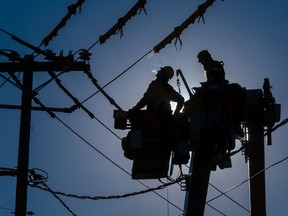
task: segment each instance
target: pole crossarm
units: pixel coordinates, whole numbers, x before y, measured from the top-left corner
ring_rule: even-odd
[[[16,84],[22,91],[22,100],[21,105],[4,105],[0,104],[0,108],[17,109],[21,110],[20,126],[19,143],[18,164],[16,191],[15,214],[17,216],[25,216],[27,211],[27,192],[28,181],[27,179],[29,163],[30,128],[31,122],[31,111],[34,110],[44,111],[48,112],[51,117],[55,119],[55,114],[52,112],[66,112],[70,113],[74,110],[70,108],[59,108],[45,107],[38,98],[33,95],[33,76],[34,72],[44,72],[59,71],[62,73],[70,71],[82,71],[80,72],[90,71],[90,65],[83,61],[75,61],[71,58],[57,58],[57,61],[37,62],[34,59],[32,55],[26,55],[24,58],[16,62],[0,62],[0,72],[7,73],[15,80]],[[0,171],[0,176],[15,175],[14,171],[6,170]],[[23,72],[23,82],[20,82],[13,72]],[[32,100],[39,106],[36,107],[32,106]]]
[[[0,176],[16,176],[17,174],[17,169],[5,168],[0,168]]]

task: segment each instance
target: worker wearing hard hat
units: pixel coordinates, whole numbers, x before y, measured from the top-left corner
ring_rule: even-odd
[[[138,103],[131,109],[134,110],[139,110],[146,106],[147,106],[147,110],[159,111],[163,114],[166,114],[171,115],[172,113],[170,102],[172,101],[177,103],[177,105],[174,114],[175,114],[179,113],[183,106],[184,102],[184,98],[177,92],[174,89],[168,82],[174,75],[174,71],[172,67],[170,66],[165,66],[160,69],[157,73],[156,77],[158,77],[153,81],[151,82],[147,90],[144,94],[144,95]]]
[[[210,53],[206,50],[202,50],[202,51],[198,53],[197,57],[199,62],[203,65],[205,72],[206,72],[207,82],[214,81],[221,81],[225,80],[225,78],[224,63],[221,61],[217,61],[212,58]]]

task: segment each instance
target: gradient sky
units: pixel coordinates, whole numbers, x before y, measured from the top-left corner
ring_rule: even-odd
[[[287,13],[288,2],[284,0],[275,1],[264,0],[222,1],[218,0],[205,12],[205,22],[195,22],[181,33],[182,48],[178,42],[175,47],[173,42],[157,53],[151,52],[122,76],[105,88],[108,94],[125,110],[132,108],[141,97],[160,66],[170,65],[176,69],[181,69],[191,87],[200,86],[199,82],[205,81],[201,67],[196,58],[197,52],[207,48],[215,59],[224,61],[227,79],[232,83],[237,83],[248,89],[261,89],[265,77],[269,78],[276,101],[282,105],[281,121],[288,116],[287,107],[288,17]],[[38,168],[46,171],[49,175],[47,183],[54,191],[83,195],[100,196],[118,195],[145,190],[146,188],[97,152],[74,134],[57,119],[52,119],[46,112],[32,111],[30,158],[29,168]],[[91,70],[99,85],[103,86],[109,82],[132,65],[151,50],[197,9],[198,5],[204,2],[196,0],[159,0],[146,2],[147,16],[143,11],[127,22],[123,29],[124,36],[116,35],[112,36],[103,44],[97,44],[91,50]],[[41,49],[50,49],[59,54],[61,49],[66,56],[70,50],[77,51],[83,48],[88,48],[97,41],[99,37],[111,28],[138,1],[134,0],[117,1],[105,0],[87,1],[82,5],[82,11],[71,18],[47,47]],[[25,1],[17,0],[2,0],[0,10],[0,27],[37,47],[67,13],[67,6],[76,3],[76,0],[36,0]],[[153,215],[161,216],[167,215],[172,216],[181,215],[185,195],[178,184],[158,192],[164,199],[152,192],[137,196],[120,199],[92,201],[60,197],[78,216],[95,215],[99,216],[134,215],[142,216]],[[113,129],[113,107],[103,95],[98,93],[83,104],[97,117],[118,136],[116,136],[80,109],[70,114],[57,113],[57,117],[83,137],[88,142],[130,174],[132,163],[124,157],[119,137],[126,136],[127,132]],[[20,114],[19,110],[0,109],[0,140],[0,167],[13,168],[17,166]],[[283,216],[287,214],[288,186],[288,162],[284,162],[266,171],[267,216]],[[247,165],[243,155],[239,154],[232,157],[233,169],[218,170],[211,175],[210,184],[224,191],[248,179]],[[48,192],[29,187],[27,209],[40,216],[57,215],[65,216],[72,215]],[[62,83],[79,101],[83,101],[98,90],[83,72],[71,72],[60,76]],[[273,132],[273,146],[266,146],[266,167],[288,156],[287,133],[287,125]],[[10,215],[14,211],[15,203],[16,177],[0,177],[0,215]],[[44,105],[54,107],[70,107],[74,104],[53,81],[40,91],[37,96]],[[251,214],[223,196],[208,204],[228,216],[246,216]],[[5,83],[0,89],[0,104],[10,104],[19,105],[21,101],[21,91],[9,83]],[[31,50],[12,40],[12,38],[0,31],[0,49],[9,49],[17,51],[21,56],[32,54]],[[248,184],[245,183],[227,194],[249,210]],[[50,78],[47,73],[34,73],[34,88]],[[210,207],[206,206],[205,216],[222,215]],[[162,184],[157,180],[143,180],[150,188]],[[220,194],[213,187],[209,187],[208,200]],[[181,89],[185,100],[190,99],[182,83]],[[177,89],[176,77],[169,82]],[[7,57],[0,56],[0,62],[7,62]],[[43,61],[43,56],[36,56],[36,61]],[[0,76],[0,85],[5,81]],[[174,176],[179,172],[175,167]],[[175,205],[168,204],[166,198]],[[241,147],[237,141],[236,149]]]

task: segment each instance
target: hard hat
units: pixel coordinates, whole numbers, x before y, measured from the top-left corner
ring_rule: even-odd
[[[172,67],[170,66],[164,66],[166,67],[161,67],[161,70],[160,70],[167,79],[171,79],[174,75],[174,71]]]
[[[202,51],[198,53],[197,57],[199,62],[201,62],[202,59],[205,59],[212,58],[210,53],[206,50],[202,50]]]

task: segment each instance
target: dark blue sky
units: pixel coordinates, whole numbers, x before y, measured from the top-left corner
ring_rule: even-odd
[[[100,85],[105,85],[144,56],[146,56],[122,76],[105,88],[107,92],[123,109],[127,110],[135,105],[155,75],[152,71],[157,70],[162,66],[170,65],[175,69],[181,69],[191,87],[200,86],[199,82],[205,81],[201,67],[196,58],[197,52],[207,48],[215,59],[225,61],[226,79],[249,89],[261,89],[264,78],[268,77],[272,86],[272,92],[278,103],[282,103],[282,119],[287,118],[287,96],[288,28],[287,1],[248,1],[216,1],[205,13],[205,24],[196,22],[181,33],[182,48],[178,42],[175,47],[173,41],[158,53],[148,52],[194,12],[202,1],[174,0],[147,1],[146,7],[147,15],[143,11],[127,22],[123,29],[124,36],[114,35],[103,44],[97,44],[91,50],[91,70]],[[47,183],[53,190],[82,195],[100,196],[119,195],[146,189],[143,185],[136,181],[84,142],[74,134],[57,119],[52,119],[47,113],[34,111],[32,117],[30,152],[30,168],[39,168],[45,170],[49,175]],[[136,2],[131,0],[121,1],[100,0],[96,1],[87,0],[82,6],[82,11],[71,18],[47,47],[41,49],[50,49],[59,54],[61,49],[66,56],[70,50],[76,51],[83,48],[88,48],[97,41],[99,37],[111,28]],[[37,47],[66,14],[68,6],[77,2],[71,0],[29,1],[12,0],[1,2],[0,15],[0,27]],[[83,103],[91,112],[117,135],[117,137],[80,109],[70,114],[57,113],[58,118],[78,133],[88,142],[126,171],[131,172],[131,162],[123,157],[120,139],[128,132],[113,129],[113,107],[103,95],[99,93]],[[181,215],[183,206],[185,193],[181,191],[178,184],[158,192],[164,199],[152,193],[116,200],[105,200],[95,201],[74,199],[62,197],[64,202],[78,215],[137,215],[141,216],[154,215]],[[17,164],[20,111],[16,110],[0,109],[0,139],[1,137],[0,167],[15,168]],[[266,171],[267,205],[267,215],[284,216],[287,211],[288,187],[287,162],[284,162]],[[224,191],[249,178],[244,155],[238,154],[232,158],[233,169],[213,171],[210,182],[220,190]],[[50,193],[34,188],[28,188],[28,209],[41,216],[56,215],[71,215]],[[83,101],[98,90],[83,72],[72,72],[60,76],[62,83],[79,101]],[[273,146],[266,146],[266,167],[284,158],[288,155],[286,125],[273,133]],[[16,177],[0,177],[0,215],[10,215],[14,210]],[[53,81],[40,91],[37,96],[46,106],[57,107],[70,107],[73,103]],[[251,214],[223,196],[210,203],[214,207],[226,215],[243,216]],[[12,104],[19,105],[21,101],[21,91],[9,83],[5,83],[0,89],[0,104]],[[0,49],[9,49],[17,51],[21,56],[32,53],[31,50],[14,41],[4,33],[0,31]],[[249,201],[248,184],[246,183],[227,194],[249,210]],[[37,87],[50,77],[47,73],[35,73],[33,87]],[[208,196],[209,200],[220,193],[210,186]],[[221,215],[207,205],[205,215]],[[158,186],[160,182],[147,180],[143,182],[150,187]],[[189,98],[182,83],[181,89],[186,100]],[[177,89],[176,77],[169,82]],[[0,62],[6,62],[7,58],[0,55]],[[43,56],[37,56],[36,60],[43,61]],[[166,198],[174,204],[167,204]],[[0,85],[5,81],[0,77]],[[236,149],[241,147],[237,141]],[[174,174],[179,171],[175,167]]]

